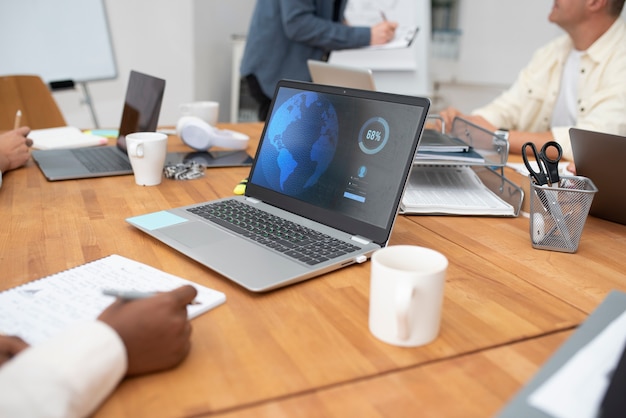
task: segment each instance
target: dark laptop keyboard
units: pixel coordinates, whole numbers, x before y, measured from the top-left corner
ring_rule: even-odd
[[[209,220],[230,230],[307,264],[314,265],[360,249],[358,247],[268,213],[235,200],[225,200],[188,209],[188,211]]]
[[[92,173],[105,172],[113,172],[132,169],[129,161],[123,158],[122,154],[115,147],[108,147],[106,148],[83,148],[73,149],[72,152],[81,163]]]

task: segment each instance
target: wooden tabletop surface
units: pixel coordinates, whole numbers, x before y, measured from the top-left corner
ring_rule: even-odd
[[[418,348],[398,348],[379,341],[367,330],[370,262],[353,266],[269,293],[253,294],[125,223],[127,217],[232,195],[234,186],[249,173],[247,168],[211,168],[203,178],[187,181],[165,180],[157,187],[136,186],[132,176],[47,182],[32,160],[25,168],[6,173],[0,195],[0,291],[114,253],[125,256],[226,293],[227,303],[193,320],[192,351],[184,363],[174,370],[125,380],[97,412],[95,417],[291,416],[366,416],[475,417],[491,416],[506,403],[613,288],[626,288],[626,227],[589,217],[576,254],[533,249],[529,240],[529,218],[456,217],[448,216],[399,216],[389,244],[411,244],[434,248],[449,258],[440,335],[434,343]],[[253,155],[263,125],[255,123],[222,126],[249,134],[253,139],[248,152]],[[189,151],[176,136],[169,140],[170,151]],[[510,178],[521,185],[526,179],[513,173]]]

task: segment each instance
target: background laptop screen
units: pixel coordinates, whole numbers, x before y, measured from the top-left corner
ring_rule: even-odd
[[[329,210],[328,215],[338,212],[345,217],[381,228],[388,228],[394,217],[393,207],[403,190],[405,169],[413,160],[407,156],[412,153],[413,139],[422,132],[423,114],[428,109],[415,103],[402,103],[395,100],[382,100],[383,94],[369,98],[366,92],[346,90],[347,94],[326,93],[321,85],[316,92],[280,86],[275,98],[272,110],[248,185],[259,186],[316,208],[315,214],[324,217],[324,210]]]
[[[165,80],[131,70],[119,130],[117,145],[126,150],[125,136],[134,132],[152,132],[156,130],[165,88]]]

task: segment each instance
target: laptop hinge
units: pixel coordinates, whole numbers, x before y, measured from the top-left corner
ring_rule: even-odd
[[[246,196],[246,201],[248,201],[254,204],[260,203],[261,201],[261,200]]]
[[[359,236],[352,236],[351,239],[363,245],[366,245],[371,243],[372,241],[366,238]]]

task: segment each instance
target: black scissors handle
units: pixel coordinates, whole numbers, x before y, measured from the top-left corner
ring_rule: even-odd
[[[523,161],[530,174],[534,181],[538,185],[543,185],[548,184],[548,180],[544,166],[536,147],[534,143],[530,142],[526,142],[522,147],[522,155]],[[536,171],[530,162],[528,152],[528,148],[530,148],[532,152],[532,156],[536,162],[538,169]]]
[[[556,141],[546,142],[538,153],[535,143],[529,142],[525,143],[522,147],[522,155],[524,163],[530,174],[537,185],[551,185],[555,184],[558,185],[560,179],[558,171],[558,165],[562,156],[562,148]],[[538,170],[535,170],[533,166],[530,163],[528,152],[529,147],[537,164]],[[556,149],[557,153],[557,157],[553,159],[548,157],[547,153],[550,148]]]
[[[547,179],[549,184],[558,186],[560,179],[559,174],[559,170],[558,165],[562,157],[563,152],[561,146],[557,142],[553,141],[549,141],[543,145],[539,155],[543,161],[546,171]],[[548,151],[550,147],[556,149],[557,157],[553,159],[548,156]]]

